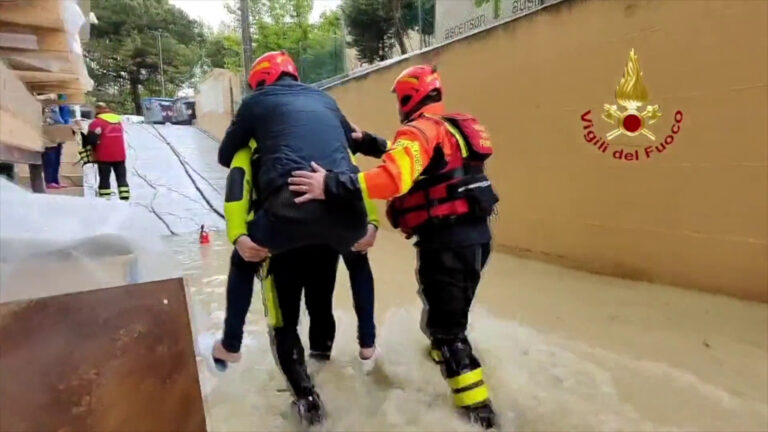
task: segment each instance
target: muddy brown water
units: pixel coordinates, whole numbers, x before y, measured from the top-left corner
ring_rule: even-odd
[[[495,253],[486,269],[471,316],[470,336],[481,358],[503,430],[541,431],[568,430],[768,430],[768,306],[688,290],[593,275]],[[371,256],[376,282],[376,315],[378,342],[382,352],[374,372],[369,377],[360,373],[356,358],[355,319],[345,267],[340,264],[335,296],[335,313],[338,330],[331,363],[313,374],[330,416],[322,430],[473,430],[451,410],[450,394],[437,369],[425,356],[426,341],[419,329],[420,306],[414,279],[415,255],[413,248],[396,234],[382,231]],[[247,321],[242,362],[223,374],[211,373],[203,357],[197,357],[210,431],[295,430],[297,426],[289,410],[289,392],[272,358],[258,285]],[[199,245],[191,234],[167,240],[175,255],[181,259],[191,298],[194,330],[199,351],[205,352],[221,331],[224,314],[226,273],[231,249],[221,232],[216,232],[210,245]],[[306,347],[306,316],[304,311],[301,325]]]

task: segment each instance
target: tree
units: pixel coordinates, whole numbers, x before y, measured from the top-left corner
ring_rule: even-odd
[[[313,4],[313,0],[249,0],[254,58],[270,51],[285,50],[289,53],[297,64],[302,81],[311,83],[343,73],[344,69],[344,43],[341,36],[341,17],[338,11],[323,14],[318,22],[311,24],[310,19]],[[227,5],[232,24],[239,27],[239,2]]]
[[[221,32],[210,35],[204,50],[204,54],[209,67],[226,69],[239,74],[242,70],[242,41],[240,36],[235,33],[229,33]]]
[[[423,46],[431,45],[435,30],[435,15],[436,7],[435,0],[409,0],[403,4],[403,8],[401,17],[404,27],[408,30],[412,30],[419,31]],[[421,9],[421,13],[419,13],[419,6]],[[421,22],[418,21],[421,17]]]
[[[394,46],[392,31],[394,24],[394,19],[385,8],[383,0],[343,0],[342,9],[351,40],[351,44],[355,49],[358,57],[361,61],[371,64],[388,59]]]
[[[420,31],[425,45],[428,45],[429,39],[434,33],[435,0],[344,0],[342,6],[344,16],[351,38],[351,46],[355,48],[359,59],[366,63],[373,63],[391,58],[395,46],[399,47],[400,55],[408,52],[406,38],[410,31]],[[419,20],[421,15],[421,24]]]
[[[160,67],[158,41],[159,34],[163,57],[163,71],[166,87],[173,94],[200,76],[199,66],[202,56],[199,47],[204,44],[206,37],[202,23],[192,19],[183,11],[170,4],[167,0],[92,0],[91,8],[99,18],[99,24],[92,26],[90,39],[85,51],[89,73],[94,80],[96,87],[95,96],[113,104],[119,109],[126,110],[132,104],[135,114],[141,114],[141,96],[159,93],[159,83]]]

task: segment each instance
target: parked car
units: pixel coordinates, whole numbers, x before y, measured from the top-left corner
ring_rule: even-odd
[[[129,115],[123,115],[122,117],[125,122],[128,123],[134,124],[135,123],[145,123],[145,120],[143,116]]]
[[[173,121],[173,115],[174,99],[166,98],[144,98],[142,101],[142,109],[145,122],[149,123],[160,124],[169,123]]]
[[[184,97],[174,100],[173,115],[172,123],[175,124],[192,125],[195,119],[196,119],[195,104],[194,98],[190,97]]]

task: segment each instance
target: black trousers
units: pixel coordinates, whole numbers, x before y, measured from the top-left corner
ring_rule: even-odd
[[[470,308],[480,281],[482,271],[490,254],[490,242],[467,246],[454,246],[430,247],[422,245],[418,247],[418,268],[417,273],[420,286],[420,294],[424,307],[422,315],[422,329],[431,341],[433,352],[437,352],[443,365],[442,371],[452,388],[456,405],[465,407],[483,403],[488,399],[487,389],[482,378],[481,365],[473,353],[471,345],[466,335]]]
[[[422,247],[418,248],[418,275],[420,286],[420,293],[424,306],[422,317],[422,330],[432,339],[464,337],[467,328],[469,312],[481,275],[490,253],[490,244],[484,244],[456,247],[444,247],[436,248]]]
[[[311,351],[330,352],[334,341],[336,328],[333,312],[333,293],[340,254],[329,246],[311,245],[274,255],[265,264],[262,283],[264,307],[268,322],[273,353],[295,396],[304,397],[311,395],[314,389],[306,369],[304,349],[298,333],[298,326],[302,291],[310,320],[309,338]],[[252,298],[254,278],[260,270],[261,264],[246,262],[235,249],[232,255],[227,287],[227,308],[222,345],[228,352],[240,352],[245,320]]]
[[[98,162],[99,186],[99,197],[106,197],[111,196],[111,185],[110,178],[113,171],[117,181],[119,198],[122,200],[126,200],[130,199],[130,191],[127,179],[127,175],[125,162]]]
[[[315,200],[302,204],[295,204],[294,199],[299,195],[290,191],[287,185],[273,194],[256,213],[254,219],[248,223],[248,234],[254,242],[268,249],[274,254],[313,244],[329,244],[341,253],[349,251],[354,244],[365,236],[367,227],[367,214],[363,202],[335,202],[324,200]]]

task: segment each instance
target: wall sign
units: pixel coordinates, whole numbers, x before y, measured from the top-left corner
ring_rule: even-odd
[[[609,125],[612,129],[607,132],[604,139],[595,131],[592,111],[588,110],[581,115],[581,119],[585,142],[591,145],[598,151],[622,161],[639,161],[658,157],[672,146],[681,130],[684,114],[679,110],[675,111],[669,131],[663,139],[658,139],[650,126],[660,120],[663,114],[659,105],[648,105],[649,95],[642,78],[643,74],[640,69],[638,59],[634,49],[632,49],[623,75],[615,91],[616,105],[605,104],[602,113],[603,125]],[[631,138],[623,141],[621,145],[612,139],[622,135]],[[659,143],[653,145],[647,141]]]

